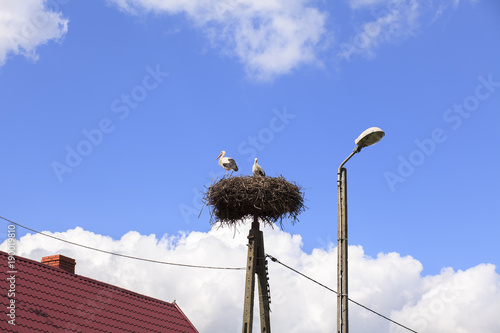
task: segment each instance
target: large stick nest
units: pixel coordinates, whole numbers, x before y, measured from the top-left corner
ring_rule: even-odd
[[[243,176],[245,177],[234,177],[224,178],[210,186],[204,196],[205,202],[211,210],[211,223],[214,224],[220,222],[222,226],[231,226],[236,225],[244,219],[250,217],[257,216],[265,223],[272,225],[278,223],[281,229],[283,226],[283,221],[289,220],[292,224],[298,222],[298,215],[306,209],[304,202],[304,194],[302,190],[298,185],[289,182],[281,176],[277,177]]]

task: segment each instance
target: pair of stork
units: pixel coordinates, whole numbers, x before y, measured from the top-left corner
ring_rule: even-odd
[[[224,168],[226,171],[226,176],[229,176],[228,171],[232,170],[231,176],[234,171],[238,171],[238,168],[234,159],[227,157],[225,157],[226,152],[222,151],[216,159],[216,160],[220,158],[219,162],[218,162],[220,166]],[[265,173],[261,166],[257,163],[259,159],[255,158],[254,164],[252,168],[252,171],[254,176],[261,176],[265,177]]]

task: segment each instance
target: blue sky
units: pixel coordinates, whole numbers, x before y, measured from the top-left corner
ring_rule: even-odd
[[[285,232],[301,236],[304,253],[336,246],[336,169],[355,147],[354,140],[367,127],[378,126],[387,134],[380,143],[362,150],[347,163],[349,244],[362,246],[367,257],[392,252],[417,259],[423,266],[422,276],[439,274],[445,266],[461,271],[482,264],[500,265],[498,196],[500,163],[498,131],[500,120],[500,5],[497,1],[437,0],[364,0],[251,2],[235,0],[219,2],[123,0],[91,1],[36,0],[1,3],[3,15],[0,19],[0,137],[1,143],[0,188],[1,216],[42,231],[61,232],[77,228],[118,239],[130,231],[158,236],[210,231],[209,214],[206,206],[198,219],[202,204],[200,194],[213,178],[225,174],[215,159],[222,149],[239,164],[239,175],[250,174],[254,156],[270,176],[282,175],[304,187],[307,209],[296,225],[285,225]],[[238,229],[246,235],[248,225]],[[18,229],[18,238],[27,233]]]

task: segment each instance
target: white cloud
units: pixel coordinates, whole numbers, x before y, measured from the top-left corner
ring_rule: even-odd
[[[498,313],[500,306],[500,283],[499,276],[495,272],[495,266],[490,264],[482,264],[464,271],[454,271],[450,268],[443,269],[440,275],[427,277],[422,280],[421,288],[419,293],[420,297],[414,302],[405,306],[402,310],[393,314],[393,319],[409,318],[409,322],[418,332],[445,332],[475,332],[490,333],[499,332],[500,326],[500,320]]]
[[[142,12],[148,12],[174,14],[185,14],[197,27],[201,28],[214,46],[220,46],[224,53],[237,58],[244,66],[248,75],[253,78],[260,80],[271,80],[278,76],[289,73],[294,69],[303,64],[319,63],[317,53],[325,33],[326,14],[315,8],[309,7],[306,0],[295,0],[291,1],[283,0],[266,1],[234,0],[187,0],[169,1],[147,0],[109,0],[116,4],[121,10],[136,14]]]
[[[340,45],[341,50],[339,55],[343,58],[348,60],[354,55],[373,56],[377,48],[383,43],[393,42],[405,38],[414,34],[419,25],[418,19],[421,13],[421,9],[418,1],[414,0],[351,0],[350,5],[353,10],[370,10],[371,19],[361,24],[357,29],[357,33],[347,42]]]
[[[384,44],[396,43],[409,37],[414,36],[418,33],[422,25],[435,23],[447,10],[455,10],[459,7],[460,0],[438,0],[430,1],[408,0],[346,0],[352,10],[354,19],[354,33],[350,39],[340,44],[340,50],[337,55],[342,59],[350,61],[352,57],[358,55],[366,57],[374,57],[377,49]],[[469,0],[469,3],[474,3],[479,0]]]
[[[45,0],[19,0],[15,1],[0,1],[0,66],[4,64],[10,54],[20,54],[34,61],[38,59],[36,52],[36,48],[40,45],[44,44],[51,40],[59,40],[66,34],[67,30],[68,20],[62,17],[62,13],[51,11],[44,6]]]
[[[380,254],[375,258],[366,256],[361,246],[349,246],[350,269],[349,286],[351,298],[421,333],[474,332],[491,333],[500,331],[500,278],[493,265],[481,264],[464,271],[454,271],[448,267],[436,276],[421,276],[422,264],[410,256],[403,257],[396,253]],[[76,258],[76,273],[171,302],[175,299],[201,332],[212,333],[238,332],[241,328],[245,271],[225,271],[175,267],[126,259],[78,247],[39,235],[25,235],[18,243],[18,255],[38,260],[47,255],[62,254]],[[61,238],[114,252],[164,261],[204,265],[243,267],[246,262],[248,224],[235,234],[232,230],[225,229],[164,236],[160,239],[153,235],[142,235],[132,230],[118,240],[77,228],[60,233],[47,233]],[[309,333],[330,332],[336,325],[336,295],[276,263],[269,261],[271,296],[271,323],[274,332]],[[329,249],[315,249],[309,254],[302,250],[301,236],[267,228],[264,230],[266,252],[336,290],[336,249],[331,243]],[[350,327],[353,332],[394,333],[407,331],[350,302]],[[254,329],[259,327],[257,314]],[[5,241],[0,248],[7,249]],[[254,312],[258,314],[258,301]]]
[[[434,18],[433,16],[432,22],[434,22],[442,16],[444,12],[445,12],[450,9],[453,10],[459,9],[458,8],[460,4],[460,0],[442,0],[435,5],[437,5],[434,11]],[[479,1],[480,0],[469,0],[468,2],[473,5]]]

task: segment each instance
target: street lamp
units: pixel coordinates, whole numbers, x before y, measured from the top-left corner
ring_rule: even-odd
[[[337,175],[338,203],[338,245],[337,250],[338,254],[337,269],[337,333],[348,333],[348,258],[347,225],[347,203],[346,180],[346,170],[343,166],[353,155],[361,151],[362,148],[372,145],[380,141],[385,134],[379,127],[371,127],[363,132],[355,141],[356,146],[352,153],[345,159],[339,167]]]

